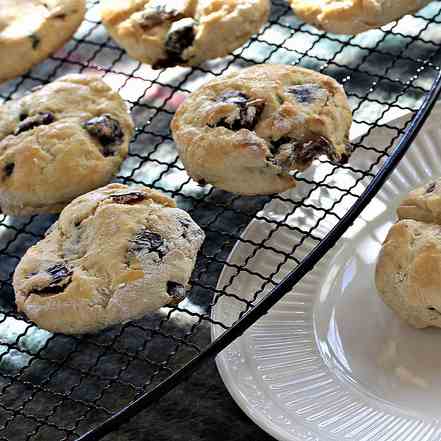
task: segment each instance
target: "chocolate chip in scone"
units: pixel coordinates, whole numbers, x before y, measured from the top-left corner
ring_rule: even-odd
[[[34,34],[29,35],[29,39],[31,40],[32,49],[36,49],[39,45],[41,40],[40,39],[38,35],[34,33]]]
[[[176,65],[185,61],[182,56],[183,52],[193,44],[196,33],[196,26],[197,24],[195,20],[191,18],[183,18],[174,22],[173,22],[166,36],[165,47],[166,57],[157,61],[152,67],[156,69],[176,66]]]
[[[319,135],[318,137],[302,143],[297,145],[293,152],[294,154],[294,159],[297,164],[300,164],[305,167],[309,166],[312,161],[318,157],[322,155],[327,155],[330,160],[335,161],[337,158],[334,147],[332,145],[327,139]]]
[[[276,155],[279,153],[280,149],[281,146],[284,145],[293,143],[293,141],[291,138],[287,137],[283,137],[272,141],[269,147],[270,148],[270,152],[274,155]]]
[[[9,162],[5,164],[3,168],[3,179],[5,179],[11,176],[14,170],[15,166],[16,165],[12,162]]]
[[[183,14],[179,11],[173,7],[167,4],[166,0],[156,0],[149,3],[146,9],[142,12],[139,20],[138,21],[141,27],[146,31],[151,29],[168,21],[174,21],[183,18]]]
[[[120,194],[112,195],[110,197],[115,203],[122,204],[132,205],[142,201],[147,197],[144,193],[134,191],[132,192]]]
[[[426,193],[431,193],[435,190],[436,186],[436,182],[433,182],[429,184],[426,190]]]
[[[47,295],[57,294],[63,292],[70,283],[71,283],[73,271],[63,264],[62,263],[51,266],[44,271],[50,276],[48,285],[45,287],[41,287],[32,290],[32,294],[37,294],[42,296]]]
[[[55,121],[54,115],[50,112],[41,112],[35,115],[26,117],[24,113],[20,115],[20,120],[23,116],[25,118],[18,124],[16,129],[13,135],[17,135],[21,133],[32,129],[38,126],[44,125],[48,125]]]
[[[317,98],[319,93],[324,90],[315,84],[302,84],[300,85],[291,86],[287,88],[287,92],[295,97],[296,101],[302,104],[310,104]]]
[[[178,221],[182,228],[182,236],[185,240],[186,239],[188,238],[188,230],[190,226],[190,221],[184,218],[178,218]]]
[[[84,123],[83,122],[83,127],[90,135],[98,140],[102,147],[102,153],[104,157],[112,156],[116,153],[112,147],[121,144],[124,138],[124,134],[118,121],[107,114],[92,118]]]
[[[244,128],[250,130],[254,129],[262,112],[263,112],[265,105],[265,100],[258,98],[252,99],[243,93],[235,91],[223,93],[218,99],[218,101],[238,106],[239,112],[221,119],[213,126],[218,127],[225,127],[232,130],[238,130]]]
[[[316,138],[300,142],[295,140],[291,140],[285,137],[273,142],[269,149],[274,157],[272,161],[283,168],[292,169],[293,163],[299,169],[301,170],[309,166],[312,162],[315,159],[322,155],[327,155],[331,161],[335,161],[338,159],[333,146],[327,139],[321,136],[317,136]]]
[[[134,238],[131,242],[129,248],[129,252],[135,253],[142,252],[156,252],[161,259],[165,255],[166,251],[166,247],[164,242],[161,236],[148,230],[142,230],[136,234]]]
[[[177,304],[186,298],[186,291],[185,287],[181,284],[172,281],[168,281],[167,284],[167,292],[172,298],[171,304]]]

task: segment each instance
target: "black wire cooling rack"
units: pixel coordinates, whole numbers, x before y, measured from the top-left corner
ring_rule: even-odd
[[[192,277],[192,288],[187,300],[173,308],[165,308],[140,320],[125,324],[95,335],[77,337],[52,334],[38,328],[16,312],[11,280],[15,266],[28,247],[40,239],[56,216],[34,216],[26,218],[0,217],[0,308],[0,440],[97,440],[186,378],[206,358],[216,354],[263,314],[304,276],[350,225],[379,188],[404,153],[421,126],[440,89],[437,79],[441,62],[441,2],[435,1],[415,16],[405,18],[384,28],[353,37],[326,34],[299,21],[284,0],[273,0],[270,22],[250,41],[225,59],[213,61],[194,68],[178,68],[156,71],[131,59],[110,40],[99,20],[98,1],[89,1],[87,18],[73,39],[59,52],[23,76],[0,86],[0,99],[7,100],[20,96],[34,86],[46,83],[68,72],[99,71],[110,85],[119,91],[130,107],[137,129],[126,160],[116,180],[129,184],[145,184],[171,195],[204,229],[207,236]],[[362,167],[351,163],[339,167],[323,159],[317,160],[313,168],[326,166],[328,171],[318,181],[298,172],[298,192],[270,197],[241,197],[206,186],[202,188],[189,178],[178,159],[169,129],[169,123],[179,103],[202,83],[231,69],[265,62],[299,64],[332,76],[345,86],[353,111],[354,127],[361,135],[354,144],[354,155],[366,158]],[[211,345],[198,339],[202,328],[212,323],[210,312],[219,299],[243,302],[242,320],[232,327],[230,323],[216,323],[226,331]],[[272,290],[262,299],[257,289],[252,301],[242,299],[226,288],[215,288],[223,266],[234,268],[236,276],[245,273]],[[269,276],[254,273],[248,264],[259,251],[279,256],[281,264],[288,263],[293,272],[280,283],[279,264]],[[271,225],[269,234],[256,241],[240,238],[244,228],[256,217]],[[270,233],[284,228],[296,235],[295,245],[288,252],[270,245]],[[237,241],[248,242],[250,253],[241,265],[228,261],[228,255]],[[276,218],[260,217],[261,211],[269,201],[279,201],[288,207],[286,215]],[[312,196],[317,190],[335,194],[332,203],[323,206]],[[300,212],[315,221],[294,226],[287,221],[288,216]],[[390,122],[398,114],[407,114],[407,123],[398,126]],[[380,145],[372,140],[379,129],[388,141]],[[326,236],[319,234],[320,226],[326,222],[334,226]],[[352,175],[351,181],[340,179],[342,169]],[[304,245],[312,242],[312,252],[305,258]]]

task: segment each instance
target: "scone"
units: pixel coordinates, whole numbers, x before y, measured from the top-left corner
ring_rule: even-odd
[[[383,244],[376,268],[376,285],[380,295],[386,304],[390,306],[401,318],[413,326],[419,328],[431,326],[441,327],[441,178],[411,191],[402,201],[397,209],[398,221],[390,230]]]
[[[326,31],[341,34],[357,34],[371,29],[378,28],[386,24],[398,19],[407,14],[414,13],[432,1],[430,0],[321,0],[289,0],[290,3],[296,15],[306,22]]]
[[[195,65],[207,60],[224,56],[245,43],[252,35],[258,31],[268,18],[269,10],[269,0],[176,0],[172,2],[165,0],[104,0],[101,12],[102,21],[116,42],[125,49],[130,56],[142,62],[151,64],[153,68],[161,68],[179,65]]]
[[[0,5],[0,61],[0,82],[13,78],[24,73],[33,66],[46,58],[65,44],[71,37],[83,20],[85,13],[85,0],[1,0]]]
[[[108,183],[119,168],[128,151],[128,144],[133,131],[133,123],[122,98],[115,92],[98,76],[90,75],[71,74],[63,77],[17,100],[8,102],[0,107],[0,208],[3,213],[17,215],[58,212],[68,203],[77,196]]]
[[[291,171],[306,169],[317,156],[326,155],[333,161],[344,162],[350,154],[348,139],[352,116],[344,90],[336,81],[329,77],[307,69],[292,66],[267,64],[250,67],[218,78],[207,83],[190,95],[178,109],[172,121],[171,127],[180,157],[189,175],[201,184],[209,183],[224,190],[249,195],[278,193],[296,185]]]
[[[398,219],[412,219],[423,222],[441,224],[441,179],[429,183],[410,192],[401,202],[397,210]]]
[[[441,327],[441,225],[406,219],[398,222],[390,229],[382,248],[376,269],[376,286],[384,302],[396,312],[400,318],[416,328],[422,328],[430,326]]]
[[[138,318],[164,305],[175,304],[184,299],[188,282],[195,263],[197,253],[204,239],[204,234],[187,213],[175,207],[173,200],[151,189],[144,187],[129,187],[119,184],[111,184],[77,198],[63,210],[58,221],[50,228],[45,238],[29,249],[16,268],[13,279],[17,307],[39,326],[50,331],[70,334],[94,332],[116,324]]]

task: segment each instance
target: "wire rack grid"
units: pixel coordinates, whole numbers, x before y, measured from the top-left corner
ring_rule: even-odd
[[[40,239],[57,217],[48,215],[23,218],[0,216],[0,394],[0,440],[74,440],[167,379],[188,361],[196,359],[210,344],[201,331],[212,323],[227,330],[269,290],[280,282],[284,267],[294,271],[310,249],[323,241],[322,224],[337,225],[373,179],[405,133],[437,76],[441,62],[441,2],[435,1],[416,15],[379,29],[354,37],[326,34],[297,20],[284,0],[273,0],[270,21],[248,43],[227,57],[192,68],[178,68],[155,71],[131,59],[109,38],[99,20],[98,1],[89,1],[87,17],[73,39],[61,50],[23,76],[0,86],[0,98],[5,101],[22,95],[31,88],[71,72],[97,72],[124,97],[131,111],[136,127],[129,154],[116,180],[129,184],[144,184],[158,189],[175,198],[179,206],[187,210],[205,231],[206,237],[191,280],[192,288],[186,300],[176,307],[163,309],[144,318],[94,335],[80,336],[55,335],[40,329],[16,312],[11,279],[15,266],[28,247]],[[354,130],[359,136],[354,144],[354,161],[338,166],[320,157],[308,173],[295,173],[299,184],[294,192],[268,197],[242,197],[207,186],[201,187],[189,178],[178,158],[169,129],[169,123],[178,105],[201,84],[222,74],[255,63],[284,63],[301,65],[332,76],[344,85],[353,111]],[[221,299],[242,304],[242,313],[228,322],[213,321],[209,313]],[[235,279],[243,273],[255,281],[255,292],[247,299],[237,296],[233,290]],[[278,259],[269,273],[263,275],[253,271],[251,263],[259,252]],[[267,227],[257,241],[240,237],[246,226],[256,219]],[[273,247],[271,237],[282,230],[296,237],[290,249]],[[240,263],[228,260],[228,256],[236,242],[247,243],[249,253]],[[217,287],[218,274],[226,265],[235,271],[226,285]],[[261,214],[269,202],[283,206],[282,214],[273,217]],[[374,142],[377,130],[387,133],[388,143],[380,146]],[[408,114],[406,125],[396,126],[390,122],[395,115]],[[293,215],[299,221],[294,226],[290,220]]]

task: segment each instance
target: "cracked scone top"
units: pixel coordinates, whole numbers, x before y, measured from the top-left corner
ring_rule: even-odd
[[[129,187],[119,184],[111,184],[77,198],[63,210],[58,221],[49,229],[45,238],[29,249],[16,268],[13,280],[17,307],[39,326],[50,331],[71,334],[97,331],[112,325],[138,318],[165,305],[177,303],[185,298],[187,284],[194,266],[197,253],[204,239],[204,233],[184,210],[177,209],[173,200],[147,187]]]
[[[171,124],[173,136],[181,159],[189,175],[201,184],[208,183],[228,191],[249,195],[278,193],[294,186],[296,182],[289,172],[307,168],[316,157],[325,154],[333,161],[344,162],[350,154],[348,139],[352,116],[343,88],[332,78],[307,69],[291,66],[267,64],[250,67],[221,77],[207,83],[190,95],[178,109]]]
[[[378,28],[393,21],[398,19],[407,14],[414,13],[428,4],[432,0],[289,0],[294,12],[304,21],[326,31],[341,34],[357,34],[371,29]]]
[[[23,215],[48,212],[58,212],[75,197],[106,184],[118,170],[128,151],[128,146],[133,130],[133,123],[122,98],[99,77],[94,75],[70,74],[50,83],[17,100],[10,101],[0,106],[0,209],[4,214]]]
[[[0,82],[22,74],[60,48],[72,35],[83,20],[85,12],[85,0],[1,0],[0,5],[0,61]]]
[[[179,65],[195,65],[207,60],[224,56],[245,43],[252,35],[258,31],[268,18],[269,10],[269,0],[107,0],[102,3],[101,16],[104,24],[114,40],[124,48],[130,56],[140,61],[150,64],[155,68],[169,67]]]
[[[405,321],[416,328],[423,328],[431,326],[441,327],[441,179],[435,181],[411,191],[401,202],[397,210],[398,220],[391,228],[382,246],[376,267],[375,281],[379,293],[384,302]]]

